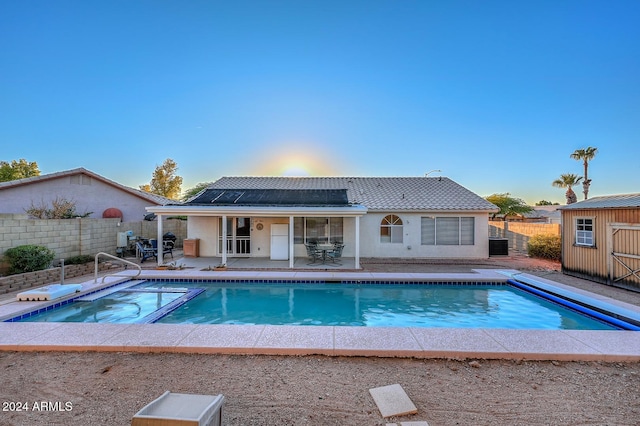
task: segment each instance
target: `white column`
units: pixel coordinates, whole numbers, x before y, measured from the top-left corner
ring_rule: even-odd
[[[162,238],[163,234],[163,220],[162,215],[157,214],[157,254],[156,252],[157,257],[157,262],[158,266],[163,265],[163,242]]]
[[[355,257],[354,262],[355,260],[355,266],[354,264],[355,269],[360,269],[360,222],[359,224],[360,218],[361,217],[357,216],[355,218]]]
[[[289,265],[290,269],[294,269],[294,217],[290,215],[289,220]]]
[[[223,214],[222,219],[222,251],[221,255],[222,257],[221,264],[226,266],[227,262],[227,216]]]

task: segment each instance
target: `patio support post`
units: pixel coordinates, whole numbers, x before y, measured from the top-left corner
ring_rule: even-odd
[[[156,254],[158,267],[163,264],[163,242],[162,238],[163,234],[163,217],[161,214],[157,214],[157,252]]]
[[[354,258],[355,266],[354,264],[355,269],[360,269],[360,216],[355,216],[355,260]]]
[[[289,268],[292,269],[294,268],[294,217],[290,215],[289,220]]]
[[[221,257],[222,257],[221,264],[226,266],[227,262],[227,216],[223,214],[222,219],[222,250]]]

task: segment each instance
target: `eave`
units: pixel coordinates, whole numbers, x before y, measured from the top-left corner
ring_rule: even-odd
[[[167,206],[152,206],[145,209],[150,213],[154,213],[158,215],[197,216],[250,216],[271,217],[298,216],[313,217],[311,216],[324,217],[330,216],[339,217],[357,217],[367,214],[367,208],[361,205],[351,206],[316,206],[312,207],[284,206],[202,206],[171,205]]]

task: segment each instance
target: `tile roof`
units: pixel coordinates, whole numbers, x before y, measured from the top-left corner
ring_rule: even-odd
[[[498,211],[497,207],[476,194],[448,178],[442,177],[223,177],[208,187],[220,189],[346,189],[349,202],[353,204],[362,204],[370,210],[390,211],[394,210],[415,211],[431,210],[436,211],[450,210],[457,211],[485,211],[489,212]]]
[[[162,205],[175,201],[164,197],[137,189],[125,186],[84,168],[77,168],[75,169],[63,171],[10,181],[0,182],[0,190],[8,188],[23,186],[74,175],[80,174],[84,174],[124,191],[136,196],[147,200],[158,205]]]
[[[586,209],[611,208],[640,208],[640,193],[633,194],[621,194],[595,197],[575,203],[560,207],[561,210]]]

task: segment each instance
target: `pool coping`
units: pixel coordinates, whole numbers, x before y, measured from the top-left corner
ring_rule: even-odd
[[[251,325],[97,324],[75,323],[40,323],[0,322],[0,351],[53,351],[156,352],[261,355],[305,355],[480,359],[494,359],[625,362],[640,361],[640,332],[626,331],[538,330],[368,327]],[[640,317],[640,307],[583,291],[514,270],[500,270],[478,269],[471,273],[401,273],[325,272],[237,271],[210,272],[194,271],[145,271],[138,279],[180,278],[213,280],[217,279],[312,280],[413,281],[418,280],[441,281],[504,281],[514,275],[535,280],[562,292],[570,291],[584,298],[594,299],[607,306],[624,310]],[[48,302],[5,302],[0,307],[0,320],[13,317],[19,311],[33,310],[35,305]],[[107,278],[103,284],[91,281],[83,283],[83,294],[131,278],[121,276]]]

